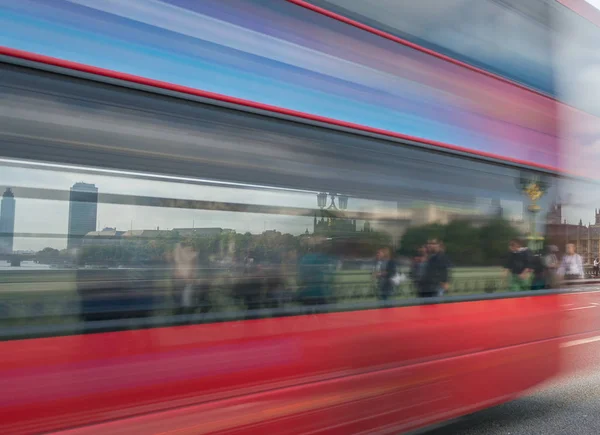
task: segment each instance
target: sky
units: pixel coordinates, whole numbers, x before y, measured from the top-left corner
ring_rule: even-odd
[[[585,0],[585,1],[598,9],[600,9],[600,0]]]
[[[556,128],[556,105],[548,99],[375,36],[287,3],[249,0],[205,0],[198,2],[187,0],[0,0],[0,45],[310,113],[490,153],[551,166],[563,164]],[[78,180],[96,184],[102,192],[124,192],[135,194],[200,198],[218,198],[238,202],[315,207],[315,192],[283,192],[185,184],[174,181],[143,181],[122,176],[25,169],[3,166],[0,172],[0,186],[50,187],[65,190]],[[101,205],[98,216],[99,227],[136,228],[207,226],[234,227],[239,231],[259,232],[271,228],[300,234],[312,225],[311,219],[208,212],[196,212]],[[558,91],[569,100],[593,108],[598,105],[600,82],[594,55],[596,36],[590,37],[591,30],[572,22],[564,24],[567,31],[577,34],[559,47],[560,82]],[[562,106],[558,110],[568,122],[569,150],[565,163],[568,169],[598,172],[594,153],[600,153],[595,119]],[[65,233],[69,204],[20,198],[17,204],[17,232],[36,231],[42,223],[48,233]],[[595,194],[578,195],[576,190],[571,220],[590,212],[600,200]],[[462,23],[459,36],[450,25],[438,37],[467,48],[473,28]],[[56,240],[18,239],[14,249],[39,249],[47,245],[59,247]],[[356,210],[388,208],[392,205],[355,199],[349,205]],[[1,116],[17,116],[16,108],[7,109]],[[113,124],[109,129],[128,128]],[[469,26],[481,21],[475,16]]]

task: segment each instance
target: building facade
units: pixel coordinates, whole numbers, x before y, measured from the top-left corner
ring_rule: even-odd
[[[98,190],[96,186],[92,184],[82,183],[75,183],[70,190],[69,207],[68,238],[67,249],[75,249],[81,247],[83,243],[83,237],[89,233],[96,231],[97,223]]]
[[[594,258],[600,258],[600,210],[595,210],[595,222],[584,225],[581,219],[578,224],[569,224],[562,216],[562,210],[561,205],[554,205],[550,210],[547,217],[546,234],[547,244],[552,244],[557,246],[561,253],[565,251],[565,246],[569,243],[574,244],[577,252],[582,256],[584,263],[588,264],[592,263]]]
[[[106,227],[100,231],[94,231],[87,233],[84,237],[82,241],[82,246],[98,245],[111,246],[115,246],[120,244],[123,235],[126,231],[119,231],[114,228],[110,228]]]
[[[13,253],[14,245],[14,229],[15,223],[16,201],[11,188],[7,188],[3,194],[0,206],[0,253],[7,254]]]

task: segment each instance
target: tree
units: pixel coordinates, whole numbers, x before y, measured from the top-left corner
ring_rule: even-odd
[[[399,254],[411,257],[415,255],[420,247],[424,246],[429,239],[433,238],[444,239],[445,233],[445,226],[440,224],[435,223],[432,224],[417,226],[409,228],[404,234],[401,239],[400,245]]]
[[[435,238],[442,240],[445,245],[447,253],[453,264],[469,266],[480,265],[499,265],[505,255],[509,241],[520,234],[508,221],[501,218],[497,218],[478,228],[470,222],[465,220],[457,220],[445,225],[439,224],[431,224],[409,228],[401,239],[400,255],[413,256],[419,248],[425,244],[428,239]]]
[[[480,237],[482,251],[488,265],[497,264],[506,256],[510,240],[519,237],[519,231],[510,224],[507,220],[500,218],[491,221],[480,229],[481,234]]]
[[[445,226],[442,238],[444,242],[448,256],[452,259],[453,264],[460,265],[481,265],[485,264],[480,238],[481,232],[469,222],[457,220],[451,222]]]
[[[56,262],[60,257],[60,251],[51,247],[47,247],[36,253],[37,261],[44,264]]]

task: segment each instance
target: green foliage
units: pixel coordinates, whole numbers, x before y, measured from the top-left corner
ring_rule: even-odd
[[[332,254],[341,257],[360,258],[373,257],[379,248],[392,246],[392,240],[390,234],[383,232],[371,231],[369,232],[357,232],[344,236],[332,237]]]
[[[506,220],[499,218],[493,220],[481,227],[477,227],[468,221],[453,221],[446,225],[432,224],[409,228],[401,239],[400,255],[414,256],[418,249],[426,243],[428,239],[437,238],[443,241],[446,247],[446,251],[453,264],[464,266],[481,266],[500,265],[508,250],[508,244],[511,239],[519,236],[519,232]]]
[[[481,229],[475,227],[466,221],[458,221],[453,221],[446,225],[444,233],[441,237],[445,244],[447,253],[452,259],[452,263],[463,265],[481,265],[486,264],[485,260],[483,256],[483,251],[481,237]]]
[[[428,239],[435,238],[445,240],[445,226],[436,223],[426,225],[411,227],[406,231],[401,240],[399,254],[407,256],[414,256],[419,248],[425,245]]]
[[[58,262],[61,258],[61,253],[59,250],[49,247],[47,247],[36,253],[38,261],[43,264],[50,264]]]
[[[520,236],[519,232],[504,219],[498,218],[488,223],[488,224],[481,228],[481,234],[480,238],[484,256],[488,260],[488,264],[497,264],[498,259],[502,259],[506,256],[508,243],[512,239]],[[492,263],[494,259],[496,262]]]

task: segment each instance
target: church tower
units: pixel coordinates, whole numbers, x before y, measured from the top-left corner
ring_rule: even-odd
[[[563,220],[562,217],[562,206],[559,204],[553,204],[548,212],[547,217],[547,223],[550,224],[561,224]],[[597,213],[596,218],[597,220],[599,217]]]

